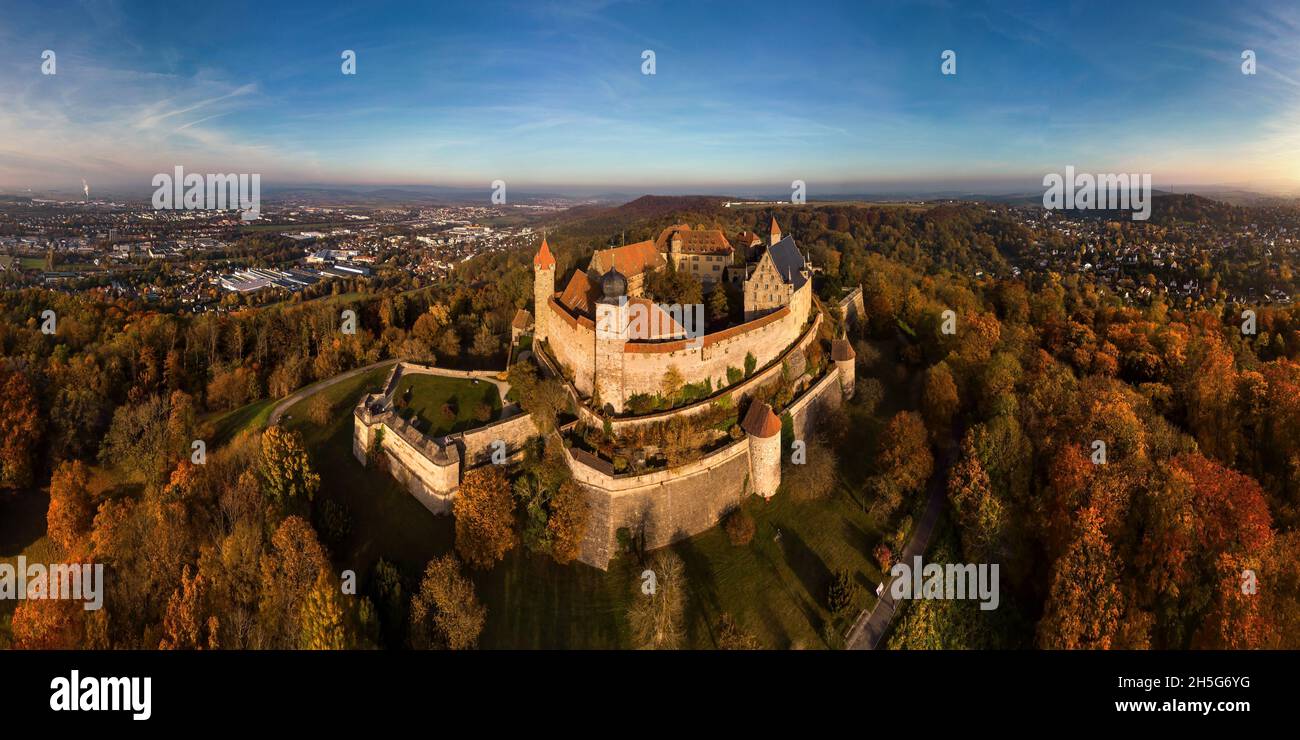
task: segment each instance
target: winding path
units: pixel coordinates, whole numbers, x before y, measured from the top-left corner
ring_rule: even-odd
[[[946,503],[946,487],[949,471],[955,460],[955,445],[947,448],[936,462],[936,469],[928,483],[926,506],[920,520],[897,562],[911,562],[914,556],[924,554],[927,550],[936,525]],[[895,602],[890,589],[891,580],[885,582],[882,594],[873,609],[861,613],[847,634],[845,640],[846,650],[873,650],[878,648],[888,629],[896,610]]]
[[[298,402],[318,392],[350,378],[389,365],[395,364],[400,361],[396,359],[391,359],[350,370],[320,381],[300,389],[281,400],[274,408],[268,418],[266,426],[268,427],[277,425],[285,411]]]

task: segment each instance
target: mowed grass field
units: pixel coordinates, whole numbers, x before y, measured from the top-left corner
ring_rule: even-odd
[[[841,489],[828,501],[799,503],[784,490],[767,503],[753,497],[745,505],[756,521],[756,536],[745,546],[733,546],[720,526],[672,546],[685,562],[689,591],[687,606],[687,645],[696,648],[715,648],[719,615],[729,613],[766,648],[825,648],[824,626],[834,618],[825,608],[826,592],[837,570],[850,570],[862,587],[862,606],[870,605],[880,574],[869,553],[881,536],[860,506],[856,494],[870,464],[865,455],[841,455]],[[388,475],[362,466],[352,455],[352,408],[361,395],[377,390],[389,372],[386,367],[323,390],[335,408],[330,422],[322,427],[309,422],[304,401],[290,409],[286,426],[302,433],[322,482],[317,505],[328,499],[347,507],[353,526],[344,541],[328,544],[338,568],[355,570],[364,593],[380,557],[398,566],[408,592],[416,588],[427,561],[454,549],[454,519],[430,513]],[[479,644],[485,648],[565,648],[596,649],[632,647],[626,616],[631,599],[640,598],[640,573],[645,567],[630,557],[619,557],[606,572],[583,564],[557,565],[548,555],[529,552],[520,545],[492,569],[471,574],[489,616]],[[850,409],[850,438],[845,447],[852,450],[870,449],[884,419]],[[848,625],[840,620],[831,628],[841,634]],[[435,376],[407,376],[419,380],[449,380]],[[433,383],[446,394],[454,385]]]
[[[428,436],[438,437],[482,425],[487,422],[476,417],[479,407],[486,404],[491,410],[487,421],[497,419],[502,407],[502,401],[495,385],[484,380],[475,381],[471,379],[415,374],[403,374],[393,396],[403,418],[418,419],[418,428]],[[444,406],[453,413],[446,415]]]

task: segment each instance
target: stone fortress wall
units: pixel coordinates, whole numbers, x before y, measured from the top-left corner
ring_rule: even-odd
[[[815,341],[823,319],[819,311],[796,342],[767,367],[760,366],[754,374],[739,383],[716,392],[708,398],[682,407],[638,416],[609,419],[611,430],[616,433],[622,433],[636,428],[654,424],[675,417],[689,418],[709,411],[717,400],[728,395],[732,404],[739,406],[759,389],[778,379],[783,371],[782,363],[788,360],[793,365],[801,366],[801,359],[794,354],[801,353],[811,342]],[[578,418],[595,426],[603,426],[605,419],[587,406],[578,404]],[[544,362],[551,359],[542,353],[537,356]]]
[[[508,406],[503,409],[503,418],[481,427],[437,438],[427,437],[399,415],[393,404],[393,396],[402,374],[430,374],[495,382],[491,373],[437,369],[400,361],[390,373],[382,392],[365,396],[354,410],[353,455],[363,464],[367,464],[373,440],[379,433],[387,470],[434,514],[450,513],[451,502],[460,483],[462,471],[491,462],[493,453],[501,448],[507,461],[516,461],[521,458],[524,445],[536,432],[530,417]]]
[[[619,398],[602,397],[601,401],[621,410],[629,398],[638,394],[662,394],[664,377],[670,368],[676,368],[686,384],[710,382],[715,390],[727,386],[727,369],[744,370],[746,355],[753,355],[758,367],[764,367],[779,357],[802,336],[811,314],[812,289],[811,280],[794,293],[790,304],[751,321],[697,338],[662,342],[597,342],[595,323],[584,317],[574,317],[552,297],[544,301],[547,351],[572,377],[573,384],[584,397],[591,397],[597,387],[622,389]]]

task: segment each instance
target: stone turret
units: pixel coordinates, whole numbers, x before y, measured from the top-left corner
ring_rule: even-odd
[[[556,262],[544,237],[539,250],[533,259],[534,273],[534,339],[539,342],[547,339],[550,313],[549,300],[555,293],[555,278]]]
[[[778,243],[782,238],[782,232],[774,216],[770,225],[770,238],[769,245]]]
[[[623,371],[624,349],[629,337],[629,311],[627,293],[627,278],[612,267],[601,279],[602,297],[596,302],[595,338],[594,391],[602,407],[617,413],[623,411]]]
[[[741,426],[748,436],[749,442],[749,470],[751,489],[757,494],[768,500],[776,493],[781,481],[781,422],[768,404],[755,399],[751,404]]]
[[[848,340],[843,338],[832,341],[832,357],[839,374],[841,388],[845,399],[853,398],[855,388],[855,364],[856,354]]]

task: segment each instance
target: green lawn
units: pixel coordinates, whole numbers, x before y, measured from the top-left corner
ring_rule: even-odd
[[[501,399],[495,385],[481,379],[476,383],[470,379],[414,374],[406,374],[401,377],[394,395],[394,401],[404,419],[418,419],[417,427],[428,436],[437,437],[483,425],[487,420],[476,417],[479,407],[486,402],[491,408],[490,420],[496,419],[501,409]],[[445,406],[450,406],[451,414],[446,413]]]

